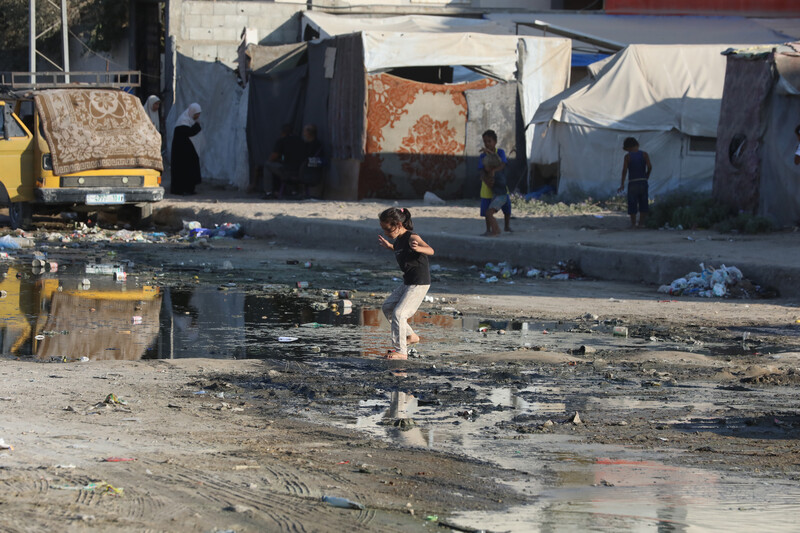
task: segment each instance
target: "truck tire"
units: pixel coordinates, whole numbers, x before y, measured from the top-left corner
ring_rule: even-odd
[[[26,229],[30,227],[32,223],[32,208],[30,202],[9,202],[8,206],[10,221],[10,225],[12,229]]]

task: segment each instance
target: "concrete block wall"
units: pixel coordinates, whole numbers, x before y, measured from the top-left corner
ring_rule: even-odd
[[[176,52],[200,61],[219,61],[232,68],[236,68],[237,50],[243,28],[256,28],[260,44],[282,44],[298,41],[300,13],[305,10],[305,4],[289,4],[255,1],[170,0],[170,11],[169,34],[174,39]]]

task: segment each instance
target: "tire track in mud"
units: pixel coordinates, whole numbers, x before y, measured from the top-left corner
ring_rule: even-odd
[[[73,521],[80,521],[84,517],[96,512],[102,503],[106,506],[102,509],[114,520],[116,510],[117,496],[84,488],[98,482],[95,478],[80,474],[71,476],[51,475],[45,471],[16,471],[14,479],[0,479],[0,494],[12,496],[16,504],[12,510],[2,505],[0,519],[0,532],[36,532],[50,529],[53,523],[67,524]],[[4,503],[0,496],[0,503]]]
[[[347,516],[348,529],[355,531],[368,531],[377,511],[372,509],[346,511],[329,506],[321,501],[321,492],[308,487],[302,479],[289,469],[281,469],[273,467],[261,468],[259,472],[266,472],[265,487],[260,490],[240,486],[241,481],[234,481],[209,473],[202,473],[187,469],[161,478],[163,482],[193,488],[192,494],[205,500],[219,505],[220,509],[233,508],[238,504],[251,508],[263,516],[259,522],[269,522],[276,530],[301,533],[318,530],[320,524],[330,524],[333,531],[337,528],[333,526]],[[311,530],[306,528],[306,524],[312,524]],[[303,517],[302,522],[296,517]]]
[[[114,524],[126,527],[141,527],[148,531],[163,531],[154,524],[194,522],[194,513],[220,515],[241,505],[253,522],[270,531],[284,531],[294,533],[307,533],[320,530],[320,524],[327,524],[331,532],[346,527],[354,531],[369,531],[377,513],[375,509],[355,510],[338,509],[321,502],[322,491],[312,488],[290,468],[283,468],[279,465],[263,466],[257,471],[265,485],[259,490],[244,487],[241,480],[229,479],[235,475],[220,476],[169,465],[173,473],[150,475],[151,485],[169,486],[169,497],[149,494],[149,489],[129,486],[118,496],[105,492],[100,488],[94,490],[82,488],[100,482],[97,477],[80,474],[72,476],[51,476],[40,471],[15,472],[14,478],[0,479],[0,494],[12,495],[17,503],[14,508],[3,510],[0,520],[0,531],[12,533],[35,532],[47,529],[55,523],[80,525],[85,517],[91,517],[87,525]],[[324,484],[326,479],[337,484],[348,484],[343,477],[322,474],[314,480]],[[123,485],[126,472],[120,471],[116,481]],[[202,502],[211,502],[216,509],[209,510]],[[351,496],[363,502],[363,494]]]

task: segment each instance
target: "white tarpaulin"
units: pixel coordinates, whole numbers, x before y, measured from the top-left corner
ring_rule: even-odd
[[[571,42],[566,39],[551,39],[526,37],[518,40],[519,66],[518,81],[523,123],[525,125],[526,155],[530,156],[533,152],[533,147],[536,140],[534,134],[533,117],[542,102],[566,89],[569,84],[569,68],[571,60]]]
[[[333,15],[316,11],[306,11],[302,13],[301,30],[301,35],[305,35],[305,30],[307,26],[318,32],[321,39],[363,31],[412,32],[426,32],[439,34],[449,32],[472,32],[477,33],[515,35],[514,28],[506,24],[499,24],[481,19],[457,17],[415,15],[384,17],[361,17]]]
[[[533,163],[561,163],[559,192],[573,196],[581,193],[601,198],[610,195],[619,184],[624,153],[621,148],[623,139],[629,136],[637,137],[642,150],[649,152],[654,169],[651,178],[651,194],[681,188],[710,190],[714,161],[713,153],[691,152],[689,137],[716,137],[725,72],[726,60],[721,54],[730,45],[630,45],[592,72],[595,76],[542,104],[534,116],[536,142],[532,154]]]
[[[199,103],[202,110],[200,121],[202,129],[200,134],[192,138],[199,155],[202,179],[236,185],[241,188],[246,187],[249,177],[246,136],[247,96],[239,85],[234,71],[220,63],[209,63],[192,60],[179,54],[176,66],[177,83],[175,100],[166,119],[167,153],[169,157],[175,120],[193,102]]]
[[[368,73],[374,73],[394,68],[417,66],[436,66],[463,65],[503,81],[514,80],[517,67],[517,49],[519,38],[515,36],[501,36],[476,33],[411,33],[363,31],[362,36],[364,47],[364,63]],[[560,42],[569,42],[561,38]]]

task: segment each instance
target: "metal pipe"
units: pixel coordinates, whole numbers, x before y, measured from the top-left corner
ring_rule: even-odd
[[[36,72],[36,10],[35,0],[29,0],[29,70],[32,74]],[[31,82],[35,84],[35,76],[31,76]]]
[[[67,12],[67,4],[66,0],[61,0],[61,11],[62,33],[63,61],[63,70],[66,74],[65,79],[65,83],[70,83],[70,78],[69,73],[70,69],[69,62],[69,54]]]
[[[519,26],[526,26],[535,28],[545,33],[549,32],[553,34],[569,38],[610,50],[614,52],[620,51],[627,46],[625,43],[605,39],[592,35],[567,28],[561,26],[553,25],[547,22],[539,20],[535,20],[532,22],[517,22],[517,34],[519,34]]]

